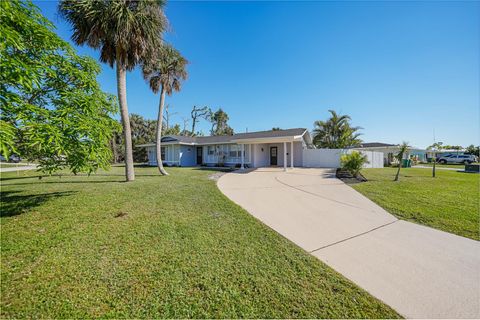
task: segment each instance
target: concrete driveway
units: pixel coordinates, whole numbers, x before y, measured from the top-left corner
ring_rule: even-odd
[[[224,194],[264,223],[332,267],[357,284],[407,317],[414,318],[480,318],[480,242],[397,219],[377,205],[336,178],[332,169],[316,169],[298,168],[285,172],[276,168],[263,168],[244,172],[238,171],[226,174],[219,179],[218,187]]]

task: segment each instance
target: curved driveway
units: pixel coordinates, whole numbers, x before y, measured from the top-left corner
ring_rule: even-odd
[[[226,174],[219,179],[218,187],[228,197],[264,223],[338,271],[405,316],[413,318],[480,318],[480,244],[476,241],[397,219],[380,207],[336,178],[332,169],[318,169],[296,168],[285,172],[276,168],[263,168],[249,171],[238,171]]]

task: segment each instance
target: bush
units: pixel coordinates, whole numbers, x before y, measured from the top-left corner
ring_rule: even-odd
[[[351,173],[354,177],[357,177],[364,164],[368,163],[367,158],[366,156],[357,151],[352,151],[351,153],[342,155],[340,161],[341,159],[341,163],[342,169],[347,171]]]

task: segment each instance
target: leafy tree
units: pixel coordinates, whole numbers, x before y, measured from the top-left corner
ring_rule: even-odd
[[[134,181],[134,175],[131,130],[126,95],[126,73],[131,70],[145,59],[148,50],[161,47],[162,35],[166,28],[167,22],[163,12],[164,0],[149,1],[127,0],[118,1],[100,0],[96,1],[88,0],[61,0],[59,7],[60,14],[73,26],[72,40],[79,45],[86,44],[92,48],[100,50],[100,61],[110,64],[110,68],[116,65],[118,98],[119,99],[125,146],[126,181]]]
[[[463,149],[463,147],[459,145],[445,145],[444,144],[443,149],[448,150],[456,150],[458,151]]]
[[[179,124],[175,124],[174,126],[169,127],[169,128],[164,130],[163,135],[182,135],[181,129]]]
[[[351,153],[342,155],[340,160],[342,169],[346,170],[351,173],[354,177],[357,177],[363,167],[364,164],[368,163],[366,155],[362,155],[360,152],[356,151],[352,151]]]
[[[362,127],[352,127],[350,123],[351,118],[347,115],[338,115],[334,110],[329,110],[331,117],[326,121],[314,121],[313,140],[313,144],[319,148],[344,148],[359,145],[361,141],[358,136],[362,135],[358,132]]]
[[[155,141],[155,136],[157,121],[155,120],[147,119],[140,115],[136,114],[131,114],[129,115],[131,122],[132,138],[133,154],[134,162],[146,162],[148,159],[147,153],[145,148],[138,148],[137,146],[141,144],[146,144]],[[111,145],[114,156],[114,162],[120,162],[124,160],[124,141],[121,132],[118,132],[112,140]],[[168,129],[164,129],[164,134],[177,134],[177,129],[179,132],[179,126],[178,124]]]
[[[234,133],[233,128],[231,128],[228,124],[228,122],[229,118],[227,113],[225,112],[220,108],[214,113],[213,112],[211,118],[212,126],[211,131],[211,135],[233,135]]]
[[[137,114],[130,114],[131,125],[132,133],[132,137],[133,157],[135,162],[145,162],[148,160],[147,153],[145,148],[139,148],[135,146],[148,143],[154,141],[155,135],[156,125],[156,121],[147,119]]]
[[[6,156],[13,152],[30,160],[37,160],[42,171],[48,173],[65,168],[70,169],[73,173],[84,172],[91,173],[100,168],[107,168],[110,162],[111,154],[109,143],[114,131],[119,129],[117,123],[112,117],[118,110],[116,98],[101,91],[96,79],[100,71],[99,65],[91,58],[77,55],[74,49],[53,32],[53,25],[41,15],[37,7],[27,1],[0,1],[0,36],[2,40],[0,47],[0,101],[1,105],[0,126],[0,152]]]
[[[399,151],[396,156],[397,159],[399,163],[398,166],[398,168],[394,181],[398,181],[399,180],[399,176],[400,170],[402,166],[402,161],[404,157],[404,156],[408,151],[409,147],[410,147],[407,142],[402,142],[401,146],[400,144],[399,147]]]
[[[200,107],[193,106],[192,110],[191,111],[191,117],[192,123],[191,134],[192,136],[196,134],[195,127],[196,129],[196,125],[200,119],[210,120],[212,117],[212,112],[210,108],[208,106]]]
[[[274,127],[273,126],[272,131],[278,131],[283,130],[279,127]]]
[[[156,134],[156,147],[157,165],[159,170],[162,175],[168,175],[168,174],[163,167],[161,155],[161,145],[162,127],[163,113],[165,98],[165,94],[171,95],[175,91],[180,91],[181,87],[181,82],[187,78],[186,66],[189,62],[175,49],[169,45],[164,45],[160,50],[152,52],[152,56],[143,64],[142,69],[144,77],[149,84],[153,92],[156,93],[160,92],[160,98]]]
[[[474,146],[473,144],[469,146],[466,149],[466,153],[474,155],[478,157],[480,157],[480,146]]]

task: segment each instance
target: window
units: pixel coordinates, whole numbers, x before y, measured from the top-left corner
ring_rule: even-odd
[[[239,157],[240,155],[240,151],[239,153],[240,146],[236,145],[231,145],[230,147],[229,156],[232,157]]]
[[[215,150],[214,146],[208,146],[208,155],[214,155],[215,151]]]

